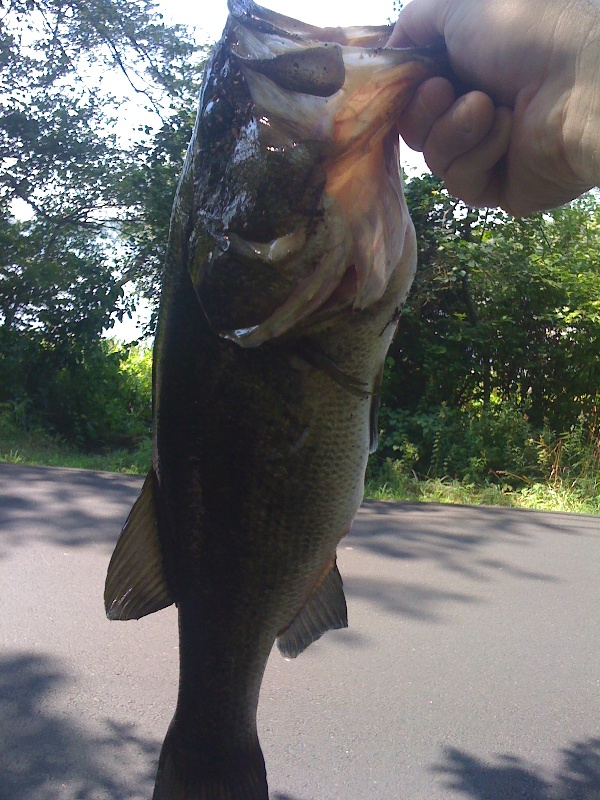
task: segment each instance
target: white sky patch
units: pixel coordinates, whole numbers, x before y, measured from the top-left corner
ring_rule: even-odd
[[[327,27],[355,25],[376,25],[387,24],[396,17],[393,0],[369,0],[369,2],[358,2],[354,0],[338,0],[327,2],[320,0],[305,0],[300,4],[295,0],[269,0],[261,4],[276,12],[301,20],[307,23]],[[220,38],[227,16],[227,0],[215,0],[209,3],[198,3],[192,4],[187,0],[160,0],[157,4],[166,18],[173,22],[186,24],[194,27],[207,38],[214,40]]]
[[[126,317],[120,322],[115,320],[111,328],[105,329],[104,334],[107,338],[115,339],[122,342],[127,343],[132,342],[140,338],[142,334],[144,325],[148,323],[151,313],[151,308],[148,302],[143,298],[137,304],[135,313],[132,318]]]

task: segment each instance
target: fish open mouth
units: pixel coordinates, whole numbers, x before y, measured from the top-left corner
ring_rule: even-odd
[[[404,198],[395,121],[425,78],[448,70],[444,55],[429,49],[389,49],[384,46],[391,33],[391,26],[336,28],[318,28],[268,10],[245,0],[229,0],[230,19],[224,35],[246,81],[254,108],[253,123],[265,149],[294,157],[294,150],[307,143],[317,150],[326,181],[318,207],[303,226],[269,242],[254,242],[236,233],[227,237],[232,254],[245,254],[280,267],[295,278],[291,290],[263,321],[227,332],[226,336],[250,348],[284,334],[317,315],[347,308],[366,309],[381,299],[395,270],[401,262],[410,221]]]

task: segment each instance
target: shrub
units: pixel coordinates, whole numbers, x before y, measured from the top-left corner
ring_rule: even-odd
[[[539,453],[535,435],[524,412],[510,404],[497,402],[485,408],[475,403],[461,409],[443,406],[433,411],[412,414],[405,410],[383,408],[381,413],[380,452],[374,468],[379,470],[388,459],[399,462],[403,469],[432,477],[449,477],[461,480],[480,481],[491,478],[506,482],[507,477],[517,481],[526,480],[533,475],[540,476]]]
[[[433,412],[412,414],[405,410],[383,408],[380,417],[380,448],[369,464],[367,479],[369,496],[413,498],[421,494],[429,500],[443,497],[450,502],[451,491],[466,493],[470,502],[513,502],[520,505],[597,513],[600,491],[600,425],[597,413],[591,416],[582,415],[571,430],[558,435],[547,428],[540,432],[533,429],[526,413],[509,403],[496,400],[488,408],[474,404],[459,410],[442,406]]]
[[[73,349],[71,353],[61,351],[60,358],[47,343],[23,336],[4,350],[4,358],[0,360],[0,401],[4,408],[12,407],[11,421],[24,431],[39,427],[86,452],[102,452],[117,447],[132,449],[149,433],[151,424],[151,350],[142,346],[124,347],[103,339]]]

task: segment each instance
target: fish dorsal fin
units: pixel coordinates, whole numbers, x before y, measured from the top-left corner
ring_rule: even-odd
[[[348,626],[346,601],[344,595],[342,578],[334,561],[324,578],[313,591],[310,597],[289,626],[278,635],[277,644],[280,651],[286,657],[295,658],[311,644],[329,630],[344,628]]]
[[[378,447],[378,418],[380,406],[380,397],[381,387],[383,379],[384,365],[382,364],[375,379],[373,391],[371,398],[370,415],[370,433],[369,454],[375,453]]]
[[[157,524],[154,478],[152,469],[147,476],[141,492],[128,517],[110,561],[106,580],[104,597],[106,613],[110,620],[122,620],[137,619],[171,605],[174,601],[168,588],[164,575],[161,550]]]
[[[371,398],[370,415],[370,430],[369,453],[371,455],[377,451],[379,442],[378,419],[380,404],[380,399],[379,395],[375,395]]]

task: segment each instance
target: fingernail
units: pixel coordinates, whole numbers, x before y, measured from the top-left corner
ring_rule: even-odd
[[[452,121],[455,126],[460,129],[463,134],[470,135],[473,131],[473,123],[472,116],[469,109],[469,104],[460,99],[457,103],[452,114]]]

